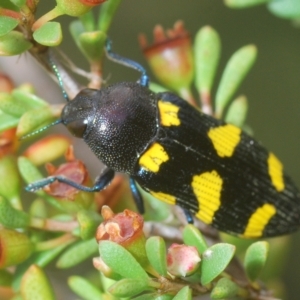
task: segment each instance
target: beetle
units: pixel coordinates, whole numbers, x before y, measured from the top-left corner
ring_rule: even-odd
[[[139,82],[122,82],[97,90],[87,88],[79,92],[75,98],[67,103],[63,109],[60,120],[50,125],[63,123],[73,135],[83,139],[97,157],[107,166],[95,182],[94,187],[86,187],[60,176],[49,177],[26,186],[28,191],[35,191],[57,180],[82,190],[91,192],[103,190],[114,177],[115,172],[122,172],[129,175],[131,189],[139,210],[143,211],[142,199],[137,187],[136,182],[145,190],[157,198],[168,203],[178,205],[184,209],[190,222],[192,213],[203,222],[211,225],[221,231],[247,238],[270,237],[289,233],[298,229],[300,222],[300,193],[294,183],[284,172],[282,164],[276,156],[239,128],[204,114],[173,93],[169,92],[155,93],[148,89],[148,77],[144,68],[136,62],[113,53],[109,42],[106,43],[106,51],[108,58],[142,72]]]

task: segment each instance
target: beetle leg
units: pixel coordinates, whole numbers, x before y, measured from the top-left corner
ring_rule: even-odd
[[[106,39],[105,49],[107,58],[115,62],[138,71],[142,74],[139,81],[140,85],[143,86],[147,87],[149,83],[149,78],[146,71],[143,66],[142,66],[138,63],[130,59],[121,56],[117,54],[112,51],[111,43],[110,39]]]
[[[103,190],[111,181],[114,177],[114,172],[112,169],[106,168],[99,177],[97,177],[95,181],[94,186],[90,187],[84,186],[73,181],[63,176],[57,175],[59,176],[51,176],[47,178],[37,181],[28,185],[25,189],[28,191],[33,192],[42,188],[56,181],[63,183],[64,183],[77,189],[80,190],[88,192],[95,192]]]
[[[192,214],[189,210],[185,209],[183,209],[183,211],[185,215],[186,219],[189,224],[193,224],[194,223],[193,219],[193,215]]]
[[[134,179],[130,177],[130,187],[132,194],[134,200],[137,208],[140,214],[144,214],[145,213],[144,204],[143,198],[140,192]]]

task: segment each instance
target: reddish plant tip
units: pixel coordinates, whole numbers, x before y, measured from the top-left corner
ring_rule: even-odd
[[[0,92],[4,92],[8,93],[12,91],[14,87],[14,85],[11,79],[6,75],[2,73],[0,73]]]
[[[81,185],[85,185],[88,183],[89,179],[88,173],[86,168],[84,164],[79,160],[75,159],[72,145],[70,146],[67,151],[66,155],[65,155],[67,162],[56,167],[48,162],[45,166],[47,171],[50,176],[63,176]],[[64,183],[61,183],[57,181],[48,186],[44,187],[44,191],[48,193],[48,194],[57,198],[73,200],[75,199],[76,194],[80,192],[79,190]]]
[[[157,25],[154,27],[153,34],[154,39],[152,45],[148,45],[147,37],[143,34],[139,34],[139,43],[145,55],[149,55],[149,52],[154,51],[160,51],[157,49],[160,49],[166,47],[170,47],[170,44],[176,43],[175,44],[179,43],[182,43],[177,40],[186,40],[190,42],[190,37],[189,32],[185,30],[183,21],[180,20],[175,23],[173,28],[165,31],[161,25]]]
[[[104,207],[104,211],[102,208],[102,214],[105,220],[98,228],[96,234],[96,239],[98,242],[102,240],[108,240],[116,242],[122,245],[133,242],[135,240],[143,234],[143,218],[138,214],[132,211],[126,209],[123,213],[121,213],[114,215],[108,207]]]
[[[81,3],[88,6],[94,6],[99,5],[107,1],[108,0],[80,0]]]
[[[19,144],[18,138],[16,136],[16,128],[13,128],[9,129],[0,133],[0,158],[6,155],[12,154],[16,152],[18,148]]]

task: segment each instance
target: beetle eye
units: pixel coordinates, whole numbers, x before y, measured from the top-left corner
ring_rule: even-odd
[[[83,138],[83,136],[87,127],[85,120],[81,119],[80,120],[76,120],[69,123],[66,126],[71,133],[76,137],[81,138]]]

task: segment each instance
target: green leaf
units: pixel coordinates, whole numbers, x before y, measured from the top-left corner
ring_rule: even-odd
[[[56,22],[47,22],[37,29],[33,34],[33,36],[34,40],[42,45],[52,47],[57,46],[61,43],[62,39],[62,32],[60,23]]]
[[[201,271],[200,280],[202,285],[205,285],[209,283],[224,271],[227,266],[231,260],[234,254],[235,250],[235,246],[228,244],[224,243],[220,243],[212,246],[205,251],[202,256],[201,266],[200,264]]]
[[[265,264],[268,256],[269,249],[269,245],[268,243],[263,241],[259,241],[254,243],[249,246],[245,254],[244,263],[245,269],[248,277],[251,281],[255,281],[259,275]]]
[[[74,266],[82,262],[94,254],[96,254],[98,249],[98,245],[94,237],[92,239],[84,241],[80,241],[74,244],[64,252],[58,260],[56,264],[57,268],[69,268]]]
[[[108,291],[114,296],[123,298],[126,297],[132,297],[144,291],[151,289],[149,286],[149,280],[147,279],[143,279],[127,278],[119,281],[114,284],[110,287]]]
[[[21,8],[26,4],[26,0],[10,0],[13,4],[20,8]]]
[[[151,81],[149,84],[149,89],[156,93],[159,93],[168,91],[168,89],[167,88],[162,86],[159,84],[155,83]]]
[[[174,300],[191,300],[192,298],[192,293],[189,287],[187,286],[186,286],[180,290],[175,296],[173,299]]]
[[[291,19],[300,17],[300,1],[298,0],[272,0],[274,1],[270,1],[270,2],[267,6],[270,11],[270,12],[279,17],[284,18]]]
[[[205,26],[198,31],[195,38],[194,50],[195,56],[195,84],[198,91],[203,98],[205,95],[210,94],[219,60],[221,51],[221,43],[220,38],[218,34],[213,28],[209,26]]]
[[[27,40],[25,38],[21,32],[15,31],[10,31],[9,33],[1,37],[0,42],[0,56],[11,56],[20,54],[26,51],[32,47],[32,44]]]
[[[86,279],[80,276],[70,276],[68,280],[68,284],[72,291],[85,300],[98,299],[103,299],[103,294],[97,287],[92,284]]]
[[[244,78],[251,68],[255,61],[257,53],[257,48],[253,45],[249,45],[243,47],[234,53],[228,62],[223,73],[216,95],[216,102],[215,100],[216,111],[215,113],[217,118],[221,118],[224,110]]]
[[[49,250],[45,250],[45,251],[35,253],[28,258],[25,262],[17,266],[16,272],[14,273],[13,282],[12,286],[14,290],[18,291],[20,287],[21,281],[26,270],[33,264],[34,264],[42,268],[46,266],[51,262],[70,244],[66,243],[65,243],[61,245]]]
[[[42,127],[48,124],[53,120],[54,116],[53,112],[49,106],[45,107],[30,110],[23,114],[21,118],[20,119],[17,129],[17,136],[20,137],[32,132],[37,129],[37,128]]]
[[[35,265],[32,265],[26,272],[23,277],[22,279],[21,286],[21,291],[22,299],[25,300],[41,299],[46,300],[55,300],[53,290],[47,277],[43,270],[39,267]]]
[[[1,111],[0,112],[0,132],[11,128],[16,127],[19,122],[19,119],[6,114]]]
[[[0,109],[5,113],[17,118],[21,117],[28,109],[28,107],[21,102],[16,100],[12,95],[13,94],[5,93],[0,93]]]
[[[245,8],[270,2],[270,0],[224,0],[225,4],[226,5],[231,8]]]
[[[238,127],[242,128],[244,125],[247,114],[248,108],[248,102],[246,96],[242,95],[235,99],[233,101],[230,105],[226,114],[225,119],[224,117],[225,122],[232,124]]]
[[[23,211],[19,210],[13,208],[9,202],[4,198],[0,196],[0,223],[4,226],[8,228],[25,228],[29,225],[30,221],[30,218],[28,214]]]
[[[149,238],[146,242],[146,248],[147,256],[150,262],[150,263],[153,267],[159,274],[163,276],[167,276],[167,272],[166,251],[166,246],[164,240],[160,237],[154,237],[154,236]]]
[[[148,276],[146,272],[131,254],[123,247],[113,242],[109,241],[99,241],[99,247],[100,255],[103,260],[112,270],[120,275],[125,278],[130,278],[147,280]]]
[[[6,16],[0,16],[0,36],[2,36],[8,33],[14,29],[17,26],[19,22],[14,18]]]
[[[102,4],[100,13],[99,18],[98,25],[98,29],[106,33],[108,30],[110,26],[116,11],[118,7],[121,2],[121,0],[111,0]]]
[[[94,237],[95,235],[96,230],[100,223],[101,223],[102,219],[98,213],[94,211],[90,211],[80,210],[77,215],[77,219],[79,223],[80,230],[80,234],[81,238],[85,240]]]
[[[195,246],[200,254],[202,254],[208,247],[208,246],[205,240],[199,230],[193,225],[189,224],[184,227],[183,234],[182,232],[184,244],[191,246]]]
[[[19,208],[19,200],[18,200],[20,192],[20,178],[16,162],[16,157],[7,155],[1,158],[0,159],[0,194],[10,201],[12,205],[16,204],[18,206],[15,208]]]
[[[94,31],[92,32],[85,32],[79,35],[79,41],[80,48],[82,52],[90,62],[100,62],[102,58],[102,54],[104,50],[104,45],[107,37],[105,33],[101,31]]]
[[[15,88],[11,94],[15,100],[19,103],[21,103],[26,106],[27,110],[41,108],[49,106],[47,102],[34,94],[29,92],[25,88],[29,89],[30,87],[21,86],[16,89]]]
[[[221,278],[213,289],[210,295],[211,299],[225,299],[234,297],[237,293],[239,288],[236,284],[229,279],[227,278]]]
[[[25,181],[27,183],[31,183],[35,181],[37,181],[43,178],[42,174],[39,171],[36,166],[33,165],[30,160],[24,157],[19,157],[18,162],[19,171],[20,171],[22,177]]]

